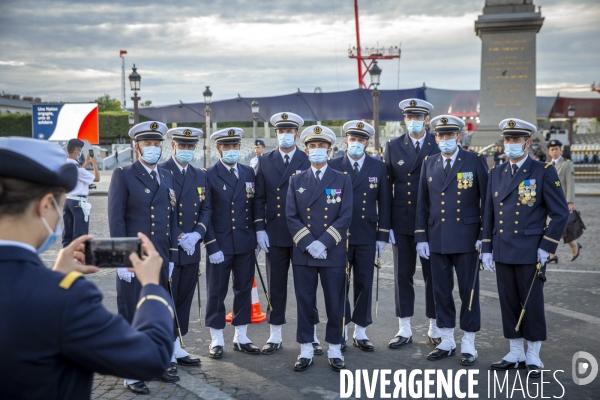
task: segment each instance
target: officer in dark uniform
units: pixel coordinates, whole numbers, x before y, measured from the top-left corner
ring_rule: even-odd
[[[530,377],[539,377],[544,366],[539,355],[542,341],[546,340],[546,326],[544,313],[543,282],[539,279],[533,286],[520,329],[515,329],[533,279],[537,279],[536,264],[541,262],[543,274],[549,254],[555,252],[567,222],[569,210],[556,170],[551,163],[545,164],[531,159],[526,152],[531,144],[531,135],[537,131],[535,125],[515,118],[502,120],[499,126],[503,132],[505,151],[510,161],[491,169],[484,212],[482,260],[487,269],[494,271],[495,262],[504,336],[510,340],[510,351],[502,360],[491,365],[491,369],[502,370],[527,367]],[[528,342],[527,352],[524,351],[523,337]]]
[[[129,166],[117,168],[113,173],[108,194],[108,211],[109,229],[111,237],[135,237],[139,231],[148,236],[163,259],[160,284],[168,290],[170,249],[177,246],[177,238],[175,234],[177,219],[175,211],[176,197],[173,174],[169,171],[156,166],[160,158],[163,138],[167,131],[167,126],[154,120],[135,125],[129,132],[130,138],[135,141],[135,149],[138,154],[138,160]],[[133,273],[124,268],[118,268],[116,281],[118,311],[130,324],[140,297],[141,286]],[[148,393],[149,389],[143,381],[129,379],[125,379],[125,385],[135,393]],[[178,376],[166,373],[159,379],[165,382],[175,382],[179,380]]]
[[[282,339],[282,326],[287,322],[285,317],[287,298],[288,273],[292,257],[293,243],[285,216],[286,201],[289,182],[289,178],[310,168],[310,163],[306,154],[298,149],[295,142],[299,135],[298,131],[305,121],[299,116],[290,112],[283,112],[272,115],[270,122],[275,128],[278,145],[276,149],[259,158],[256,170],[256,193],[254,201],[254,209],[255,227],[259,249],[266,252],[266,265],[268,284],[268,291],[273,310],[267,309],[267,321],[270,325],[270,336],[265,346],[260,350],[264,354],[272,354],[281,347]],[[314,354],[322,355],[323,351],[316,337],[316,326],[319,321],[318,311],[315,303],[314,312],[315,333],[313,342]]]
[[[464,332],[461,344],[461,364],[469,366],[474,364],[477,357],[474,342],[476,332],[480,330],[479,283],[477,279],[471,310],[469,304],[473,281],[479,265],[477,250],[481,245],[481,217],[487,189],[488,171],[486,159],[479,154],[461,149],[459,145],[461,136],[461,132],[465,125],[462,119],[451,115],[441,115],[431,121],[441,153],[426,158],[422,167],[418,195],[415,237],[417,252],[421,258],[430,259],[437,319],[437,324],[441,331],[442,341],[426,358],[432,361],[439,360],[455,353],[454,329],[456,324],[456,313],[453,295],[454,279],[454,269],[456,272],[461,300],[460,327]]]
[[[175,191],[177,199],[176,211],[179,220],[176,229],[179,247],[171,249],[171,261],[174,265],[171,274],[173,295],[182,337],[188,332],[191,305],[198,280],[199,266],[201,257],[200,242],[205,236],[211,217],[210,195],[207,175],[205,171],[196,168],[189,164],[194,156],[194,150],[200,137],[204,136],[201,129],[181,127],[172,129],[167,132],[172,137],[173,157],[158,166],[171,172],[174,178]],[[190,358],[189,354],[182,348],[178,337],[174,343],[174,356],[179,364],[188,365],[200,365],[200,358]]]
[[[396,315],[399,319],[400,328],[397,334],[389,343],[389,348],[396,349],[412,342],[412,332],[410,319],[414,314],[415,293],[413,279],[416,268],[416,253],[414,237],[418,189],[422,163],[426,156],[430,157],[440,152],[433,135],[424,130],[429,120],[429,114],[433,107],[430,103],[419,99],[405,99],[399,105],[404,114],[404,119],[408,132],[395,139],[390,139],[386,145],[384,161],[387,165],[390,180],[393,185],[392,216],[392,228],[389,242],[393,244],[395,284]],[[425,297],[426,315],[429,319],[428,339],[431,344],[438,345],[441,341],[441,334],[436,324],[435,306],[429,259],[420,258],[425,285]]]
[[[347,150],[346,154],[331,160],[329,166],[351,177],[353,189],[353,216],[350,228],[348,259],[354,275],[354,283],[353,290],[354,296],[352,316],[350,318],[350,305],[348,299],[346,308],[347,316],[346,322],[355,322],[353,338],[354,345],[364,351],[373,351],[374,347],[366,335],[366,327],[372,323],[371,315],[374,262],[376,255],[379,259],[389,239],[389,232],[391,224],[391,187],[387,174],[387,169],[384,163],[377,159],[366,156],[365,151],[374,132],[374,128],[370,124],[356,120],[344,124],[343,129],[346,134],[345,142]],[[346,324],[345,331],[345,341],[348,340]],[[342,349],[346,346],[343,342]]]
[[[216,147],[221,159],[207,170],[212,200],[212,220],[205,238],[205,244],[209,257],[206,266],[207,289],[206,324],[210,329],[212,339],[208,354],[212,358],[222,358],[224,345],[223,332],[226,323],[224,301],[227,295],[230,276],[233,273],[233,289],[234,295],[232,324],[235,328],[233,343],[234,350],[255,355],[260,354],[260,348],[254,346],[247,336],[247,328],[251,321],[251,293],[255,271],[256,239],[253,224],[253,201],[255,193],[255,174],[253,169],[238,162],[243,131],[241,128],[228,128],[212,133],[211,139],[216,141]]]
[[[264,154],[266,147],[265,143],[262,139],[258,139],[254,141],[254,145],[255,157],[251,159],[250,164],[250,165],[254,170],[256,172],[259,160]]]
[[[314,339],[314,307],[316,303],[316,293],[319,277],[322,285],[327,315],[327,323],[325,340],[329,343],[328,358],[330,367],[337,372],[345,367],[344,359],[341,353],[341,344],[343,340],[343,328],[344,286],[346,282],[346,260],[347,234],[352,217],[352,185],[350,177],[328,167],[327,160],[336,137],[330,129],[319,125],[314,125],[305,129],[300,136],[306,147],[305,151],[311,163],[310,169],[290,178],[289,190],[287,194],[286,215],[289,229],[295,244],[292,259],[298,318],[297,331],[297,341],[301,346],[301,352],[294,366],[295,371],[304,371],[312,364],[314,351],[312,343]]]
[[[94,283],[82,278],[82,273],[94,272],[96,268],[83,265],[83,242],[92,236],[79,237],[60,252],[53,270],[47,269],[38,255],[49,249],[61,235],[61,217],[65,194],[76,186],[78,172],[75,165],[65,163],[66,153],[57,145],[43,140],[9,137],[0,139],[0,245],[0,321],[0,349],[3,359],[0,369],[0,399],[81,399],[90,397],[94,372],[149,380],[163,373],[168,366],[172,347],[173,306],[167,292],[158,284],[161,259],[146,237],[141,238],[148,256],[142,262],[135,255],[131,258],[142,285],[139,302],[131,325],[119,316],[108,311],[102,304],[102,294]]]

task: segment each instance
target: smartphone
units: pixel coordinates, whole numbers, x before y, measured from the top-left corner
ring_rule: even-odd
[[[140,258],[142,257],[141,240],[138,238],[95,238],[85,242],[85,261],[86,265],[91,265],[103,268],[133,267],[129,259],[130,253],[137,253]]]
[[[89,149],[89,156],[93,158],[94,157],[94,153],[93,149]]]

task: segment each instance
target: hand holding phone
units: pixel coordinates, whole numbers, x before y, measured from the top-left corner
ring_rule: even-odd
[[[141,240],[138,238],[125,237],[127,238],[95,238],[85,242],[85,263],[89,265],[94,265],[100,268],[117,268],[121,267],[132,268],[133,266],[129,258],[130,254],[135,253],[140,257],[142,256]]]
[[[94,157],[94,153],[93,149],[89,149],[89,155],[92,159]]]

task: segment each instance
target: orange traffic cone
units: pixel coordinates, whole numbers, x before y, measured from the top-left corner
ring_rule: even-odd
[[[261,311],[260,303],[258,293],[256,282],[256,278],[254,278],[253,286],[251,293],[252,300],[251,313],[251,323],[255,324],[264,322],[266,319],[266,314]],[[226,315],[226,322],[231,323],[233,315],[233,311]]]

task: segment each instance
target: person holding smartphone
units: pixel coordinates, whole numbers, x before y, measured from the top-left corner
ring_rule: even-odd
[[[70,245],[60,251],[53,269],[46,268],[39,255],[50,248],[61,235],[61,211],[67,193],[77,186],[78,167],[65,162],[65,152],[58,146],[48,141],[16,137],[0,138],[0,217],[0,321],[0,350],[4,361],[0,366],[0,399],[47,399],[90,398],[94,372],[118,376],[130,376],[144,381],[159,376],[168,368],[172,349],[173,305],[166,290],[158,284],[163,260],[145,234],[139,234],[146,256],[130,255],[134,272],[142,287],[136,312],[131,325],[121,317],[108,311],[102,304],[102,294],[94,283],[82,278],[82,274],[96,272],[98,267],[84,265],[84,242],[93,237],[87,235],[74,239]]]
[[[93,155],[92,149],[86,157],[84,164],[77,171],[77,181],[75,187],[71,191],[66,194],[66,199],[63,211],[63,216],[64,230],[62,236],[62,244],[64,248],[71,243],[73,239],[89,233],[89,216],[91,208],[91,204],[87,202],[87,197],[89,193],[89,185],[93,182],[101,181],[96,159]],[[79,166],[77,160],[83,151],[84,142],[78,139],[72,139],[68,142],[67,149],[67,163]],[[86,169],[90,163],[93,167],[93,174]]]

